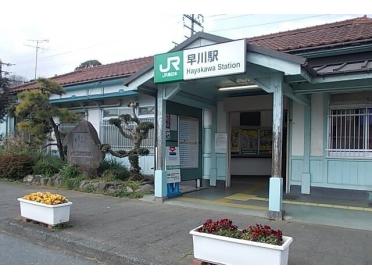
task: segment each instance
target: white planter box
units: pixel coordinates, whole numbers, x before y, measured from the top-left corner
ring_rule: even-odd
[[[53,226],[62,223],[68,222],[70,215],[70,207],[73,203],[71,202],[55,205],[48,205],[32,201],[26,200],[22,198],[17,198],[20,203],[20,208],[21,216],[25,218],[29,219]]]
[[[293,240],[291,237],[283,236],[283,243],[281,246],[268,244],[245,240],[237,239],[221,236],[211,234],[201,233],[197,231],[198,227],[189,232],[193,238],[194,258],[212,263],[231,265],[286,265],[288,262],[288,255],[289,247]]]

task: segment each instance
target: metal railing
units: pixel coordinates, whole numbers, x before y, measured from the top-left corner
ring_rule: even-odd
[[[370,137],[370,125],[372,125],[372,108],[349,108],[347,109],[330,109],[328,123],[328,156],[333,157],[355,157],[372,158],[372,137]]]
[[[102,120],[100,124],[100,139],[102,144],[110,144],[113,150],[130,150],[133,146],[133,141],[122,136],[119,132],[118,128],[110,124],[108,120]],[[148,138],[142,141],[141,147],[149,148],[151,154],[154,152],[155,132],[153,128],[149,132]],[[154,125],[154,118],[140,118],[141,122],[152,122]],[[134,128],[134,123],[131,127]]]

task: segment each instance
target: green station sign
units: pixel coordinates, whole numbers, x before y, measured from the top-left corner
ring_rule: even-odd
[[[181,51],[172,52],[156,55],[154,61],[154,79],[155,83],[162,83],[211,77],[235,74],[240,73],[244,73],[246,68],[246,44],[245,40],[238,40],[229,42],[188,49]]]

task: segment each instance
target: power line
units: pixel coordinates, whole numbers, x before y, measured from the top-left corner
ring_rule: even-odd
[[[44,49],[39,46],[39,44],[50,42],[49,41],[48,39],[44,39],[40,40],[41,39],[37,39],[33,40],[27,40],[35,43],[35,45],[25,45],[34,48],[35,48],[35,69],[34,78],[36,81],[37,75],[38,58],[38,53],[39,49]]]
[[[318,15],[305,17],[293,19],[291,20],[285,20],[275,21],[259,24],[248,25],[231,28],[226,28],[211,30],[210,32],[228,31],[229,30],[243,29],[251,27],[256,27],[261,26],[274,24],[279,23],[290,22],[302,20],[312,18],[320,17],[329,16],[329,14],[324,14],[322,15]]]

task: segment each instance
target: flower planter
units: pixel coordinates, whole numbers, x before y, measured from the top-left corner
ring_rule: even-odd
[[[201,226],[189,231],[193,238],[194,258],[211,263],[231,265],[286,265],[288,262],[288,257],[289,247],[293,240],[291,237],[283,236],[283,244],[280,246],[245,240],[198,232],[198,230]]]
[[[17,198],[20,203],[20,208],[21,216],[25,218],[40,222],[52,226],[54,226],[58,224],[68,222],[70,215],[70,209],[72,202],[65,203],[56,205],[49,205],[32,201],[27,200],[22,198]]]

